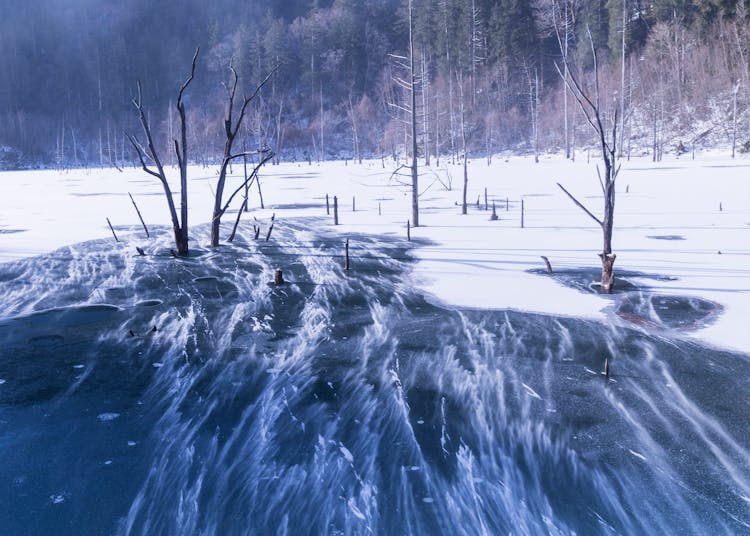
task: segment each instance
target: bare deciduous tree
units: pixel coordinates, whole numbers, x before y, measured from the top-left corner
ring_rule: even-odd
[[[575,100],[587,121],[596,133],[605,175],[598,174],[604,199],[604,213],[601,219],[597,217],[560,184],[558,185],[573,201],[581,209],[601,227],[603,235],[602,251],[599,255],[602,263],[601,290],[608,293],[613,289],[614,283],[613,267],[616,257],[612,252],[612,236],[615,206],[615,183],[620,167],[617,162],[618,116],[616,104],[612,114],[611,131],[605,124],[600,93],[599,72],[597,53],[590,30],[586,28],[593,58],[593,95],[584,86],[579,77],[570,67],[558,27],[555,21],[555,29],[564,64],[564,72],[555,64],[560,77]],[[553,0],[553,10],[556,2]]]
[[[149,121],[143,105],[141,81],[137,81],[137,97],[131,100],[138,113],[140,122],[146,141],[145,148],[132,134],[125,133],[136,152],[143,170],[147,173],[159,179],[163,187],[170,214],[174,235],[177,254],[186,256],[189,251],[188,216],[187,161],[188,163],[186,117],[183,97],[186,90],[194,78],[197,58],[200,50],[198,47],[193,56],[190,75],[180,88],[177,103],[177,107],[180,118],[180,141],[174,139],[174,147],[180,170],[180,197],[181,209],[178,217],[171,189],[166,176],[163,165],[155,146]],[[156,170],[148,166],[147,159],[152,162]]]
[[[221,218],[228,208],[229,203],[223,203],[223,196],[229,165],[234,159],[248,156],[250,154],[261,154],[260,164],[250,177],[254,177],[260,167],[272,158],[273,154],[269,149],[260,149],[249,153],[245,151],[234,153],[233,146],[236,138],[246,114],[248,106],[259,93],[262,88],[271,77],[275,70],[268,74],[251,95],[244,97],[236,119],[234,117],[234,112],[236,93],[239,80],[236,70],[230,64],[231,80],[228,90],[228,99],[227,112],[224,122],[225,141],[223,158],[216,187],[213,214],[212,214],[210,239],[212,248],[218,246]],[[243,183],[241,189],[245,188]]]

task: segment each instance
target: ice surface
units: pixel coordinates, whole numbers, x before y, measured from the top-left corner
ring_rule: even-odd
[[[619,534],[695,532],[710,534],[740,533],[750,528],[747,506],[750,414],[736,401],[748,399],[750,358],[682,340],[673,311],[695,318],[707,310],[699,303],[637,289],[663,281],[653,271],[631,272],[628,290],[607,298],[590,293],[578,267],[559,274],[527,273],[529,281],[543,281],[573,295],[604,300],[607,322],[506,310],[467,310],[437,305],[420,293],[404,239],[346,232],[358,252],[349,275],[342,269],[341,236],[321,219],[283,220],[278,211],[274,241],[240,240],[217,251],[202,246],[207,226],[195,227],[194,258],[172,259],[167,233],[146,242],[135,232],[119,245],[108,239],[76,244],[43,256],[1,266],[4,316],[0,321],[0,377],[10,379],[0,390],[4,432],[0,481],[19,483],[0,491],[0,519],[7,533],[147,533],[182,534],[289,533],[396,534],[527,533],[598,534],[603,523]],[[616,316],[616,312],[667,324],[643,329]],[[283,266],[288,285],[270,285],[276,266]],[[49,508],[50,495],[65,490],[63,507]],[[608,357],[612,375],[608,383],[600,372]],[[147,248],[145,258],[132,251],[139,242]],[[614,308],[626,297],[635,297],[628,308]],[[267,325],[261,332],[254,329],[261,317]],[[72,368],[85,362],[85,372]]]
[[[558,157],[543,158],[539,165],[524,157],[495,158],[489,167],[482,158],[469,164],[469,215],[460,215],[461,168],[443,163],[425,171],[421,179],[421,228],[411,230],[419,260],[408,283],[431,294],[436,301],[456,306],[504,309],[603,319],[612,314],[611,300],[593,293],[584,293],[529,271],[543,266],[540,255],[549,257],[554,270],[597,267],[602,233],[554,184],[560,182],[598,214],[602,200],[593,159],[589,164],[581,154],[575,163]],[[666,276],[663,280],[648,280],[648,287],[663,295],[691,296],[720,304],[724,311],[709,324],[697,326],[689,335],[710,344],[750,353],[750,339],[743,328],[750,315],[750,285],[748,275],[750,232],[750,161],[720,153],[698,154],[695,160],[671,157],[655,164],[641,157],[624,163],[618,181],[614,237],[615,267]],[[89,239],[112,237],[105,218],[109,217],[121,239],[134,246],[148,244],[127,193],[131,192],[151,228],[169,223],[160,184],[139,170],[92,170],[3,172],[0,176],[0,257],[0,262],[37,254]],[[265,168],[262,175],[267,210],[250,212],[264,222],[275,212],[277,221],[300,216],[320,216],[321,226],[332,227],[332,217],[325,217],[325,195],[338,196],[342,239],[355,231],[404,237],[410,213],[409,189],[391,174],[396,165],[376,161],[358,165],[335,162],[313,165],[290,163]],[[210,214],[215,169],[190,168],[191,224],[207,222]],[[489,221],[490,212],[484,210],[484,188],[498,211],[499,221]],[[525,200],[525,229],[520,228],[520,200]],[[228,235],[234,214],[225,215],[224,236]],[[448,192],[437,178],[445,183],[451,175],[454,188]],[[351,212],[351,197],[356,197],[357,212]],[[251,196],[250,207],[258,204]]]

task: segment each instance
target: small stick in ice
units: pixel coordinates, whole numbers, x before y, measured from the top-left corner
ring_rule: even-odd
[[[113,235],[116,242],[119,242],[119,240],[111,223],[108,217],[106,219],[110,229]]]
[[[603,374],[604,374],[606,380],[609,380],[610,372],[608,358],[605,358],[604,370]]]
[[[133,205],[141,222],[147,237],[147,238],[151,238],[147,227],[143,219],[139,209],[133,197],[129,192],[128,194]]]
[[[551,264],[547,256],[541,256],[541,257],[544,261],[546,265],[547,271],[549,273],[553,273],[552,266],[551,268]]]

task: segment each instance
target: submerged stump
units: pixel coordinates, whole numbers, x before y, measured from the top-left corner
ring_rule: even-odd
[[[599,256],[602,262],[601,288],[603,292],[610,293],[614,287],[614,277],[613,266],[617,255],[611,253],[607,254],[601,253]]]

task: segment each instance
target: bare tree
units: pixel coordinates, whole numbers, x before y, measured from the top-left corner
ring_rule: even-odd
[[[466,106],[464,94],[464,88],[463,75],[459,72],[457,77],[458,81],[460,103],[459,106],[461,136],[463,155],[463,179],[462,202],[462,214],[467,215],[467,202],[468,180],[468,150],[467,143],[466,120]]]
[[[391,80],[406,93],[405,103],[396,103],[394,99],[389,99],[388,103],[390,107],[404,113],[407,118],[404,125],[405,149],[407,155],[411,151],[411,165],[402,167],[410,167],[412,203],[412,217],[411,224],[414,228],[419,226],[419,215],[418,200],[419,196],[418,185],[418,163],[417,98],[417,86],[418,82],[415,66],[413,6],[412,0],[408,0],[408,7],[409,47],[407,56],[389,55],[396,63],[402,69],[406,72],[406,79],[394,75]]]
[[[180,141],[174,140],[174,147],[180,170],[180,199],[181,207],[179,220],[177,213],[171,189],[166,176],[162,162],[155,147],[150,124],[143,105],[141,81],[137,81],[137,97],[131,100],[138,113],[140,122],[146,141],[146,146],[141,145],[133,135],[125,133],[136,152],[143,170],[147,173],[159,179],[163,187],[168,206],[173,229],[177,254],[186,256],[189,251],[188,216],[187,161],[188,163],[186,117],[183,97],[186,90],[194,78],[197,58],[200,50],[198,47],[193,56],[190,75],[180,88],[177,103],[177,107],[180,118]],[[147,159],[152,162],[156,170],[148,166]]]
[[[601,219],[597,217],[560,184],[558,185],[573,201],[581,209],[601,227],[603,235],[602,253],[599,254],[602,264],[601,287],[602,291],[610,293],[614,285],[614,276],[613,267],[616,257],[612,252],[612,238],[615,204],[615,183],[620,167],[617,162],[618,116],[616,105],[612,115],[611,130],[606,127],[602,109],[597,53],[590,30],[586,28],[593,58],[593,86],[591,90],[585,88],[580,79],[570,67],[567,56],[563,54],[564,69],[566,76],[557,64],[555,64],[558,73],[578,105],[587,121],[596,133],[604,169],[604,175],[598,174],[604,199],[604,213]],[[561,52],[565,50],[556,22],[555,29]],[[553,0],[553,10],[556,2]]]
[[[244,97],[236,118],[234,118],[234,111],[238,77],[236,70],[230,64],[231,80],[228,90],[228,99],[227,112],[224,121],[225,141],[223,158],[215,193],[214,206],[211,223],[211,247],[219,246],[219,235],[221,218],[228,208],[228,203],[223,203],[223,195],[226,182],[227,173],[230,163],[237,158],[245,157],[251,154],[261,154],[261,165],[267,162],[273,154],[269,149],[260,149],[252,152],[242,151],[238,153],[233,153],[233,146],[236,138],[246,114],[248,106],[259,93],[262,88],[271,77],[275,69],[259,84],[251,95]],[[258,171],[254,171],[252,176],[256,175]]]
[[[413,4],[412,0],[409,0],[408,8],[409,28],[409,63],[410,67],[409,71],[411,92],[410,90],[411,117],[412,159],[411,171],[412,183],[412,224],[415,228],[419,226],[418,191],[418,170],[417,123],[416,100],[416,91],[415,87],[416,83],[415,64],[414,37]]]

